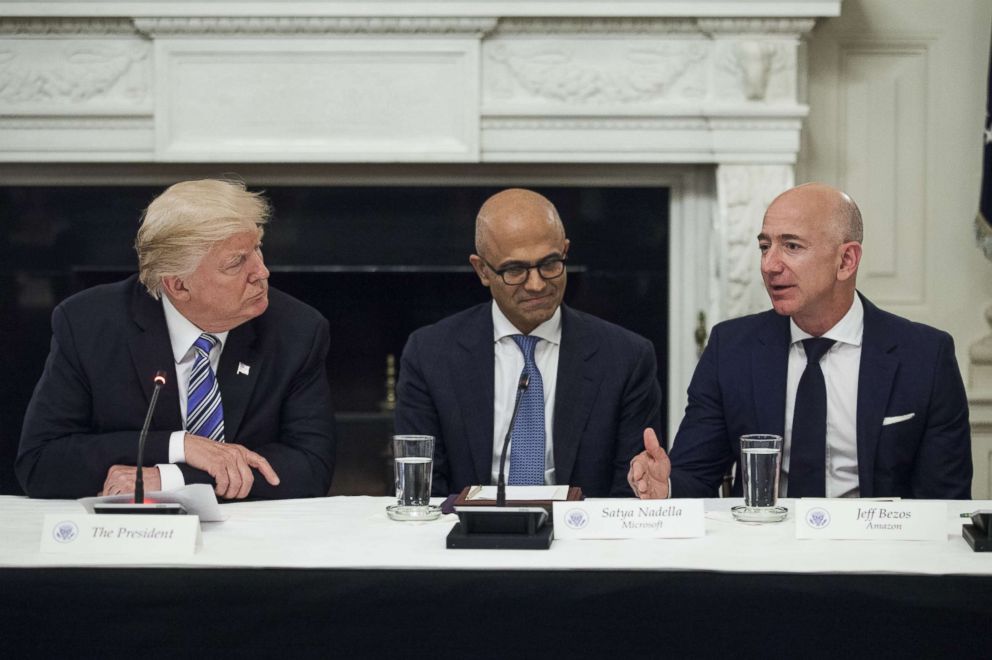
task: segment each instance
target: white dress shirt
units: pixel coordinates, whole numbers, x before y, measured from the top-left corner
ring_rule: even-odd
[[[857,406],[860,362],[864,324],[864,309],[860,298],[855,295],[853,304],[843,318],[821,337],[836,340],[820,362],[825,381],[827,397],[826,497],[858,497],[859,491],[857,445]],[[788,478],[794,408],[799,381],[806,366],[806,354],[801,340],[813,337],[802,330],[790,318],[791,342],[788,362],[785,431],[780,488],[780,496],[788,496]]]
[[[511,336],[523,334],[504,315],[494,300],[492,306],[494,332],[494,419],[492,471],[492,484],[497,482],[503,442],[509,426],[516,397],[517,385],[524,366],[524,355]],[[544,389],[546,445],[545,450],[545,485],[555,484],[552,433],[559,351],[561,339],[561,310],[559,306],[550,319],[533,330],[529,335],[539,337],[534,354],[536,365],[541,374]],[[512,452],[508,452],[505,474],[509,475]]]
[[[183,316],[173,305],[166,295],[161,295],[172,350],[176,364],[176,381],[178,392],[181,418],[184,426],[186,421],[189,378],[192,370],[196,355],[193,345],[203,331]],[[185,430],[178,430],[170,434],[169,451],[169,464],[158,464],[161,481],[162,491],[182,487],[185,483],[182,473],[175,464],[185,462],[184,447]],[[218,345],[209,353],[209,359],[212,370],[216,374],[224,344],[228,335],[228,331],[217,333],[209,333],[218,338]]]

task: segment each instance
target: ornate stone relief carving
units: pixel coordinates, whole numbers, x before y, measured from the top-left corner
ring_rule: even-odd
[[[126,18],[73,18],[52,17],[48,18],[0,18],[0,35],[7,36],[11,35],[24,36],[55,35],[61,36],[104,35],[137,34],[135,28],[131,20]]]
[[[38,42],[10,41],[0,47],[0,103],[15,108],[20,105],[49,105],[60,106],[78,104],[95,99],[108,99],[118,104],[134,105],[145,101],[149,93],[149,88],[146,71],[137,69],[149,58],[149,46],[145,44],[118,45],[78,40],[68,43],[52,42],[57,48],[33,48]]]
[[[724,44],[717,59],[717,69],[723,76],[718,78],[714,89],[730,91],[731,87],[724,82],[734,81],[740,96],[749,101],[794,100],[795,93],[796,59],[795,52],[798,45],[794,42],[788,42],[764,40],[749,40]],[[774,80],[774,94],[770,92]]]
[[[620,52],[613,53],[605,60],[582,51],[579,42],[539,45],[502,43],[494,44],[485,50],[493,75],[486,77],[487,93],[499,100],[515,99],[520,96],[571,104],[638,103],[655,101],[669,96],[675,83],[690,75],[693,65],[704,60],[708,51],[705,44],[697,42],[651,43],[624,46]],[[702,70],[696,73],[697,81],[682,85],[681,96],[697,98],[706,93]]]
[[[785,48],[783,44],[755,41],[744,41],[736,44],[733,50],[735,56],[733,61],[741,78],[742,86],[745,98],[752,101],[760,101],[765,99],[771,74],[785,70],[787,66]]]
[[[700,33],[700,29],[695,19],[688,18],[527,18],[504,18],[499,21],[495,34],[546,34],[550,35],[573,34],[594,34],[598,36],[606,36],[640,34],[671,34]]]
[[[455,18],[365,17],[152,17],[134,19],[134,24],[142,33],[152,36],[203,35],[257,35],[330,34],[460,34],[481,36],[495,29],[497,22],[496,18],[477,18],[459,17]]]
[[[756,243],[765,209],[776,196],[792,186],[794,181],[793,167],[789,165],[720,165],[717,169],[717,234],[722,245],[724,272],[717,276],[723,282],[725,318],[733,318],[767,308],[767,300],[764,296],[760,276]]]
[[[700,30],[709,34],[734,34],[749,35],[758,34],[791,35],[797,37],[812,30],[816,21],[810,18],[727,18],[698,18],[697,23]]]

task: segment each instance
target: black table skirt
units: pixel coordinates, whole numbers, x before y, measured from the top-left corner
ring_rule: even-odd
[[[626,659],[634,657],[762,657],[785,658],[992,657],[992,578],[867,575],[753,574],[641,571],[469,571],[236,569],[45,569],[0,569],[0,658],[43,657],[279,657],[362,658],[585,657]]]

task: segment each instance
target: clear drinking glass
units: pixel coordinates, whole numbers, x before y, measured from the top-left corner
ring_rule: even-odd
[[[766,434],[751,434],[741,436],[740,460],[744,500],[744,506],[732,507],[732,513],[737,520],[748,522],[777,522],[785,519],[787,515],[787,508],[776,506],[781,465],[783,439],[780,435]]]
[[[387,515],[393,520],[434,520],[440,516],[440,507],[430,505],[434,437],[427,435],[393,435],[392,444],[394,460],[394,474],[397,503],[387,507]]]

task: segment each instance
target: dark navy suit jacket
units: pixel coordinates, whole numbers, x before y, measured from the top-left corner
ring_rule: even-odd
[[[950,335],[942,331],[883,312],[864,298],[864,328],[857,397],[857,448],[860,496],[950,499],[970,499],[972,468],[967,400]],[[791,340],[789,318],[770,311],[717,324],[688,388],[688,405],[672,449],[672,494],[676,497],[714,497],[722,477],[739,455],[739,437],[745,433],[784,433],[788,353]],[[883,420],[913,413],[912,418],[883,426]],[[734,491],[741,495],[739,466]]]
[[[659,428],[661,392],[656,376],[656,358],[652,344],[643,337],[590,315],[562,306],[562,326],[553,423],[553,450],[556,482],[581,487],[586,497],[632,496],[626,478],[630,461],[643,447],[642,434],[645,427]],[[397,433],[433,434],[436,438],[432,491],[438,496],[459,492],[467,485],[490,484],[494,442],[494,348],[491,303],[483,303],[412,333],[402,355],[395,424]]]
[[[102,487],[109,469],[113,464],[136,465],[138,437],[153,390],[152,376],[160,368],[169,375],[150,426],[145,449],[145,465],[168,462],[169,433],[182,429],[174,360],[161,301],[153,300],[134,276],[124,281],[92,288],[66,299],[52,312],[53,339],[44,371],[26,412],[15,470],[26,493],[31,497],[72,498],[95,495]],[[264,314],[230,331],[219,362],[217,377],[223,400],[226,440],[254,450],[268,460],[282,481],[274,488],[256,470],[250,498],[295,498],[327,495],[335,458],[333,419],[325,362],[329,345],[328,322],[315,310],[270,287],[268,308]],[[208,473],[179,463],[187,483],[214,483]],[[239,362],[249,367],[248,374],[238,374]]]

